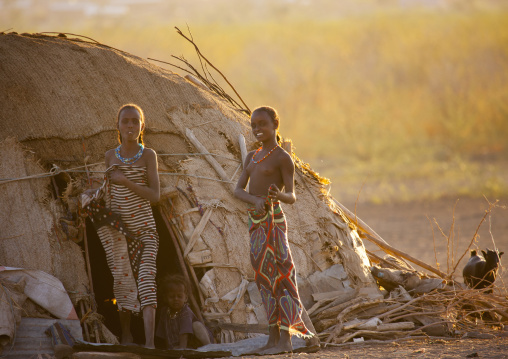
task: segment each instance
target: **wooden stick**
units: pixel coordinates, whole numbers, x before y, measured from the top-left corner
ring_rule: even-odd
[[[202,82],[198,79],[192,75],[190,74],[188,74],[183,77],[185,78],[189,81],[197,86],[202,88],[208,91],[210,91],[210,89]]]
[[[384,323],[377,326],[377,330],[380,331],[402,330],[405,330],[414,329],[415,325],[414,322],[399,322],[395,323]]]
[[[413,263],[435,274],[444,279],[448,277],[446,274],[431,266],[393,247],[387,244],[372,236],[368,233],[364,233],[362,237],[365,238],[374,243],[384,250],[386,252],[390,254],[404,258]]]
[[[96,313],[96,310],[95,305],[92,305],[92,308],[86,308],[86,305],[81,300],[82,307],[82,311],[86,310],[86,314],[82,315],[81,322],[85,325],[86,331],[87,332],[89,333],[87,326],[88,325],[84,321],[88,315],[92,313]],[[91,321],[90,326],[90,332],[92,329],[95,335],[96,343],[101,343],[100,338],[99,329],[97,321]]]
[[[431,327],[436,325],[445,324],[454,324],[454,322],[452,321],[440,321],[436,322],[430,323],[426,325],[425,325],[414,330],[409,332],[408,335],[411,335],[412,333],[419,332],[423,329],[426,328]]]
[[[332,327],[335,323],[336,325],[336,320],[335,318],[333,319],[323,319],[316,322],[315,327],[318,332],[322,332],[328,328]]]
[[[506,320],[508,319],[508,313],[498,308],[497,308],[492,304],[486,301],[480,301],[480,303],[490,308],[501,316]]]
[[[457,262],[450,275],[450,277],[453,275],[457,267],[464,256],[468,253],[470,248],[476,239],[478,235],[478,232],[482,224],[485,220],[487,216],[491,213],[492,209],[498,201],[497,201],[493,204],[489,202],[489,206],[488,210],[486,210],[484,215],[477,227],[474,235],[471,241],[466,250],[462,255]]]
[[[339,344],[332,343],[326,344],[326,346],[335,347],[347,347],[353,345],[364,345],[375,344],[373,345],[382,344],[392,344],[395,342],[411,340],[433,340],[431,339],[438,340],[436,339],[443,340],[452,341],[461,340],[461,338],[445,337],[440,337],[424,335],[417,336],[407,336],[402,338],[383,340],[367,340],[363,342],[350,342]]]
[[[211,155],[204,145],[202,145],[200,141],[196,138],[194,134],[190,129],[186,128],[186,136],[193,145],[197,148],[199,152],[206,154],[204,157],[212,167],[217,173],[222,180],[230,183],[229,188],[234,193],[234,187],[230,182],[229,178],[224,170],[214,157]]]
[[[94,323],[94,330],[96,339],[96,343],[101,343],[100,335],[97,321],[92,322]]]
[[[391,324],[390,323],[403,318],[419,316],[423,315],[426,316],[430,316],[428,315],[435,316],[446,312],[446,310],[439,310],[441,311],[423,312],[407,312],[404,314],[392,318],[388,318],[384,321],[386,325],[387,324]]]
[[[90,284],[90,289],[92,301],[92,305],[91,306],[93,311],[96,312],[97,310],[95,301],[95,297],[93,285],[89,255],[88,243],[86,229],[86,219],[83,219],[83,235],[85,247],[85,257],[86,259],[88,276]],[[100,337],[97,323],[94,323],[93,328],[96,338],[96,342],[100,344]]]
[[[408,306],[412,305],[415,302],[421,300],[425,298],[425,295],[423,295],[423,296],[415,298],[404,304],[399,305],[393,309],[386,312],[378,316],[376,316],[380,319],[384,318],[391,315],[392,314],[403,309]]]
[[[230,181],[234,181],[233,180],[236,176],[238,172],[240,169],[241,167],[242,169],[242,164],[239,164],[234,173],[230,179]]]
[[[364,301],[351,305],[346,308],[343,309],[337,317],[337,320],[338,324],[336,328],[334,330],[329,336],[326,341],[326,343],[330,343],[336,336],[340,334],[343,328],[343,322],[346,315],[356,309],[361,308],[359,307],[369,306],[373,305],[378,304],[384,301],[384,299],[375,299],[377,300]]]
[[[193,248],[195,244],[200,236],[209,220],[212,213],[212,208],[208,208],[201,219],[197,226],[196,226],[186,247],[183,254],[184,258],[186,259],[188,255]]]
[[[242,165],[246,164],[245,163],[245,160],[247,156],[248,152],[247,150],[246,143],[244,136],[241,134],[240,134],[238,139],[239,141],[239,145],[241,153],[241,157]]]
[[[339,202],[337,200],[333,199],[333,201],[344,213],[364,234],[365,232],[365,235],[369,235],[374,238],[388,246],[389,246],[387,242],[378,234],[371,228],[362,220],[357,216],[350,211],[344,206]],[[414,269],[407,262],[406,264],[412,269]]]
[[[201,305],[204,305],[205,301],[201,289],[199,285],[199,281],[196,276],[194,268],[190,263],[187,258],[184,258],[184,259],[188,266],[189,271],[194,281],[194,284],[198,293]],[[181,251],[184,246],[185,241],[184,236],[180,230],[179,227],[170,221],[170,225],[173,232],[173,233],[180,243],[181,247],[180,248]]]
[[[319,300],[307,311],[309,315],[309,316],[322,306],[327,304],[333,301],[335,299],[329,298],[327,299],[323,299]]]
[[[317,319],[321,320],[326,318],[333,317],[337,316],[341,311],[350,306],[361,302],[365,299],[361,297],[357,297],[348,301],[333,307],[326,309],[317,315]]]
[[[249,108],[245,103],[234,87],[222,73],[220,70],[219,70],[205,57],[203,55],[197,46],[192,39],[184,35],[178,27],[174,27],[177,31],[177,33],[183,37],[193,45],[199,57],[203,59],[210,66],[219,73],[222,77],[228,84],[233,90],[247,110],[248,110],[249,114],[249,116],[251,112]]]
[[[354,333],[344,335],[344,336],[337,339],[336,338],[336,342],[340,342],[337,344],[343,343],[359,335],[363,335],[370,334],[368,335],[389,336],[404,336],[408,334],[408,332],[402,331],[390,331],[380,332],[369,330],[361,330]]]
[[[312,316],[320,318],[319,314],[323,313],[324,311],[340,305],[342,305],[357,296],[359,290],[355,290],[347,293],[336,298],[331,302],[327,304],[322,307],[318,308],[313,312]],[[336,311],[334,316],[338,314]]]
[[[248,153],[244,136],[241,133],[239,136],[239,145],[241,153],[242,169],[244,165],[245,167],[245,161]],[[249,192],[249,183],[247,183],[247,184],[244,191]]]
[[[88,245],[87,235],[86,220],[87,219],[83,218],[83,237],[85,249],[85,255],[87,270],[88,277],[90,286],[90,290],[93,301],[95,299],[91,270]]]
[[[375,259],[380,262],[384,263],[389,266],[398,270],[407,271],[408,271],[408,268],[404,268],[400,266],[395,263],[388,261],[383,258],[378,256],[374,253],[366,249],[366,252],[369,257],[373,257]],[[372,261],[374,261],[370,258],[368,258]]]
[[[178,243],[175,237],[173,232],[168,218],[164,212],[163,208],[159,205],[159,210],[162,217],[167,227],[177,255],[183,274],[186,280],[191,283],[187,269],[187,267],[185,263]],[[200,321],[204,322],[199,305],[198,305],[194,296],[190,295],[190,303],[195,312],[195,314]]]
[[[335,199],[333,199],[333,201],[344,213],[356,226],[360,228],[363,232],[370,233],[376,238],[385,243],[388,244],[382,237],[373,230],[362,220],[354,214],[348,209]]]
[[[193,280],[193,283],[195,287],[198,294],[199,302],[202,305],[204,305],[205,301],[199,285],[199,281],[195,273],[195,271],[193,267],[189,262],[187,258],[184,258],[185,263],[186,262],[189,273],[190,273]],[[181,236],[179,236],[179,232],[175,227],[177,226],[172,225],[171,230],[172,231],[174,236],[178,238]]]
[[[86,341],[89,342],[90,342],[90,336],[88,327],[87,323],[83,322],[84,332]],[[81,300],[80,303],[81,315],[83,319],[84,317],[86,312],[85,311],[83,300]]]

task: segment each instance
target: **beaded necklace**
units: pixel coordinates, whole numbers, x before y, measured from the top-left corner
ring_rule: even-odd
[[[253,155],[251,161],[256,164],[261,162],[267,158],[277,147],[280,147],[277,145],[269,151],[263,158],[257,161],[254,160],[254,158],[262,149],[262,147],[258,148],[256,151]]]
[[[120,155],[120,151],[121,145],[118,146],[115,150],[115,155],[122,163],[127,164],[129,165],[134,163],[142,156],[144,148],[143,144],[139,143],[140,150],[138,152],[134,157],[129,158],[125,158]]]
[[[168,308],[167,311],[167,315],[168,313],[169,318],[173,319],[175,318],[180,314],[181,310],[177,311],[172,314],[171,313],[171,309]]]

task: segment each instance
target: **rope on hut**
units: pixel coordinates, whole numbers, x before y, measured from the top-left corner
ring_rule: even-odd
[[[34,179],[45,178],[55,176],[61,173],[87,173],[87,171],[83,170],[71,169],[63,170],[59,167],[54,164],[52,168],[49,172],[17,178],[12,178],[0,179],[0,185],[2,184],[29,179]],[[166,172],[159,172],[159,175],[182,176],[192,177],[200,179],[204,179],[214,181],[227,183],[234,184],[234,181],[229,181],[203,176],[182,173]],[[101,173],[105,173],[105,171],[88,171],[88,173]],[[82,168],[85,166],[75,167],[78,168]]]
[[[157,156],[194,156],[209,155],[224,158],[233,161],[242,163],[241,162],[241,160],[234,158],[217,154],[211,153],[179,153],[163,154],[159,154],[158,152]]]

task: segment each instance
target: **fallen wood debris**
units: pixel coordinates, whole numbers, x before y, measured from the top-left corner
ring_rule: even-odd
[[[449,284],[442,287],[433,288],[430,292],[421,294],[403,290],[394,291],[385,298],[372,300],[367,297],[356,297],[346,301],[342,296],[342,302],[338,304],[330,299],[319,301],[311,314],[320,338],[325,346],[329,344],[341,344],[350,341],[354,338],[362,337],[366,340],[387,340],[408,337],[419,337],[423,335],[446,337],[460,337],[473,332],[479,332],[492,336],[502,333],[503,325],[508,319],[507,315],[508,303],[506,297],[500,294],[489,294],[484,291],[473,290],[460,285],[453,286]],[[369,309],[376,309],[377,315],[369,315]]]
[[[341,291],[312,294],[316,303],[308,310],[324,346],[345,345],[367,341],[380,342],[391,342],[401,339],[421,338],[422,336],[452,338],[468,337],[472,333],[479,333],[484,337],[502,336],[506,335],[504,328],[508,320],[506,288],[498,287],[490,294],[488,289],[472,290],[454,279],[455,267],[451,273],[445,273],[389,245],[360,219],[335,201],[356,228],[360,237],[374,243],[388,255],[382,257],[369,251],[365,251],[373,265],[370,270],[383,294],[381,298],[372,292],[361,295],[362,288],[357,288],[350,293]],[[408,260],[430,273],[419,272],[403,260]],[[494,205],[489,203],[488,214]]]

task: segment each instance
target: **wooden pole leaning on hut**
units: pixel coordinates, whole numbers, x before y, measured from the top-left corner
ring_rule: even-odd
[[[395,255],[404,258],[413,263],[435,274],[444,279],[448,278],[447,274],[446,274],[431,266],[413,257],[408,254],[380,241],[372,236],[368,233],[364,233],[363,237],[376,244],[387,253]]]
[[[91,267],[89,255],[88,241],[87,236],[86,218],[83,218],[83,236],[85,251],[85,257],[87,269],[87,271],[90,287],[91,294],[93,298],[95,298],[94,294],[92,276],[91,271]]]
[[[189,140],[196,148],[199,152],[207,154],[204,157],[207,161],[217,173],[221,179],[225,182],[229,184],[228,187],[231,192],[234,192],[235,187],[231,182],[225,171],[213,156],[199,140],[195,136],[191,129],[186,128],[186,136]]]
[[[239,136],[238,142],[239,140],[239,145],[241,153],[241,157],[242,167],[243,169],[245,165],[245,161],[248,153],[244,136],[241,133]],[[247,184],[244,191],[249,192],[249,183],[247,183]]]
[[[173,231],[170,223],[169,216],[165,212],[161,204],[158,208],[170,235],[173,244],[184,276],[188,283],[191,283],[188,270],[181,251],[179,244]],[[202,316],[200,307],[193,295],[189,295],[190,299],[190,304],[196,315],[199,320],[204,322]]]
[[[89,329],[87,324],[85,321],[87,313],[84,306],[83,300],[79,300],[81,316],[80,322],[84,329],[84,333],[85,339],[87,342],[90,342],[90,338]]]
[[[433,267],[413,257],[406,253],[391,246],[387,243],[375,232],[366,224],[362,220],[355,216],[341,204],[336,200],[334,198],[334,203],[338,206],[345,212],[346,216],[356,224],[361,230],[360,236],[372,242],[377,245],[387,253],[403,258],[435,274],[444,279],[448,279],[448,275]]]
[[[85,249],[85,254],[87,269],[88,277],[90,285],[90,290],[91,302],[95,304],[95,296],[93,286],[92,276],[91,271],[91,267],[89,255],[88,241],[87,237],[86,228],[86,220],[87,219],[83,218],[83,234]],[[93,324],[93,328],[96,338],[96,342],[100,344],[100,340],[99,331],[97,327],[97,323]],[[94,312],[96,312],[96,310],[95,305],[92,304],[91,306]],[[84,323],[85,327],[88,324]]]
[[[183,255],[184,260],[187,265],[197,291],[200,300],[199,303],[204,306],[205,300],[199,286],[199,281],[195,273],[194,268],[188,259],[187,255]],[[185,237],[178,226],[171,220],[169,220],[170,225],[172,230],[172,232],[175,237],[180,245],[180,251],[183,251],[187,242]],[[168,198],[167,203],[162,202],[167,214],[170,212],[168,207],[173,208],[172,198]],[[171,218],[168,216],[169,219]]]
[[[247,150],[246,143],[244,136],[241,133],[239,136],[239,145],[241,153],[241,155],[242,167],[245,163],[245,160],[247,156],[248,152]]]
[[[173,199],[179,195],[179,191],[176,190],[172,191],[163,191],[162,198],[159,202],[168,220],[170,227],[168,230],[171,229],[173,234],[177,241],[179,245],[179,249],[182,254],[185,263],[189,266],[187,267],[191,275],[193,280],[200,299],[199,303],[203,306],[205,301],[199,286],[199,280],[198,280],[193,267],[188,260],[187,256],[183,255],[185,249],[188,245],[188,240],[179,227],[175,222],[175,217],[171,214],[174,208],[173,203]],[[196,207],[188,211],[196,211],[200,210]],[[195,204],[190,201],[191,206]]]

